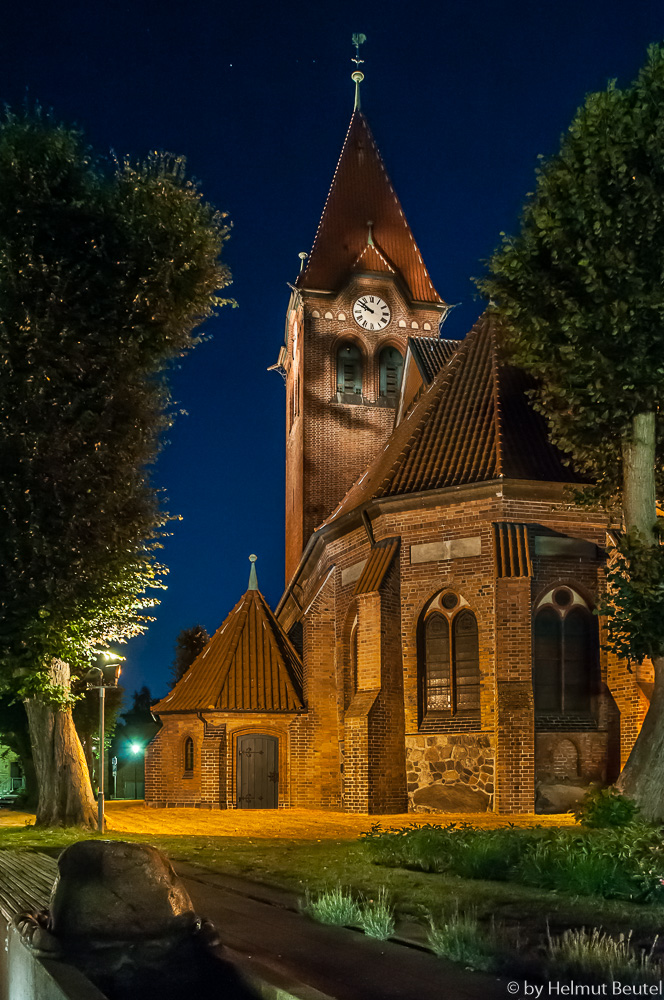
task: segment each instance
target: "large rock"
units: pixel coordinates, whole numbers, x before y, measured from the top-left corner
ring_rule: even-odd
[[[541,783],[537,789],[535,808],[536,813],[547,814],[564,813],[574,809],[588,791],[588,786],[577,785],[568,783]]]
[[[52,893],[50,907],[52,934],[61,939],[86,939],[91,942],[126,940],[192,932],[198,923],[190,898],[166,857],[155,848],[148,845],[107,841],[83,841],[67,847],[59,857],[59,874]]]
[[[447,812],[483,812],[488,810],[490,803],[490,795],[478,789],[474,789],[463,783],[457,782],[448,784],[435,783],[419,788],[413,794],[413,804],[417,807],[425,807],[432,810]]]

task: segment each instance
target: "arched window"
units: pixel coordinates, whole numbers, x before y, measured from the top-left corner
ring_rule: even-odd
[[[535,712],[540,715],[587,715],[591,712],[592,700],[598,672],[598,626],[585,601],[569,587],[560,587],[553,590],[539,602],[534,619],[533,636],[533,684]]]
[[[352,343],[344,343],[339,348],[337,354],[337,392],[345,396],[362,395],[362,359],[360,349]]]
[[[350,641],[350,663],[349,692],[348,705],[357,692],[358,688],[358,618],[356,617],[351,630]]]
[[[422,623],[420,641],[421,720],[429,728],[435,727],[436,722],[453,719],[479,720],[480,706],[479,647],[477,621],[473,612],[455,594],[447,593],[432,600]]]
[[[396,397],[400,389],[403,367],[403,358],[399,351],[393,347],[386,347],[380,352],[379,359],[379,392],[381,397]]]
[[[184,771],[193,771],[194,767],[194,745],[192,737],[187,737],[184,744]]]

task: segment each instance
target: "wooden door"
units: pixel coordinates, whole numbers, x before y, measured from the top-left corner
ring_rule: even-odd
[[[251,734],[237,737],[237,808],[277,808],[278,802],[278,739],[272,736]]]

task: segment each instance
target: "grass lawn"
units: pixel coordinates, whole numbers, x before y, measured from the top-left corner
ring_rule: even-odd
[[[306,889],[315,892],[340,884],[371,898],[384,886],[401,920],[426,923],[429,912],[436,916],[458,904],[460,910],[474,909],[479,919],[488,923],[493,919],[513,929],[526,951],[539,948],[548,924],[553,934],[569,927],[601,927],[614,934],[633,930],[635,943],[650,942],[662,926],[662,907],[543,891],[510,883],[476,880],[373,865],[357,837],[375,823],[378,817],[307,811],[251,811],[149,810],[138,803],[109,803],[107,839],[121,839],[154,844],[172,859],[196,862],[209,870],[243,877],[293,891],[303,897]],[[39,830],[29,825],[34,817],[4,809],[0,814],[0,849],[57,850],[78,840],[99,836],[78,830]],[[436,822],[446,824],[455,819],[489,827],[504,826],[510,821],[526,826],[541,824],[574,827],[572,817],[498,817],[493,814],[466,816],[422,815],[379,817],[383,827]]]

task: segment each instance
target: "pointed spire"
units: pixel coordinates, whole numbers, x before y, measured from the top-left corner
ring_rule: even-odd
[[[360,89],[360,84],[364,79],[364,74],[358,70],[353,72],[351,78],[355,83],[355,90],[354,111],[357,111],[361,109]]]
[[[360,110],[360,83],[364,80],[364,75],[359,67],[363,61],[359,56],[360,47],[366,40],[366,35],[359,33],[354,33],[352,37],[352,42],[356,51],[356,55],[352,59],[356,66],[356,68],[351,77],[355,84],[355,92],[354,111]]]
[[[369,243],[366,219],[372,219],[370,239],[380,250],[403,280],[412,300],[445,307],[445,303],[434,287],[386,170],[363,111],[354,110],[310,255],[295,282],[298,288],[319,291],[337,291],[349,277],[355,261]]]
[[[247,590],[258,590],[257,576],[255,564],[258,557],[252,553],[249,557],[249,561],[251,562],[251,567],[248,586]]]

